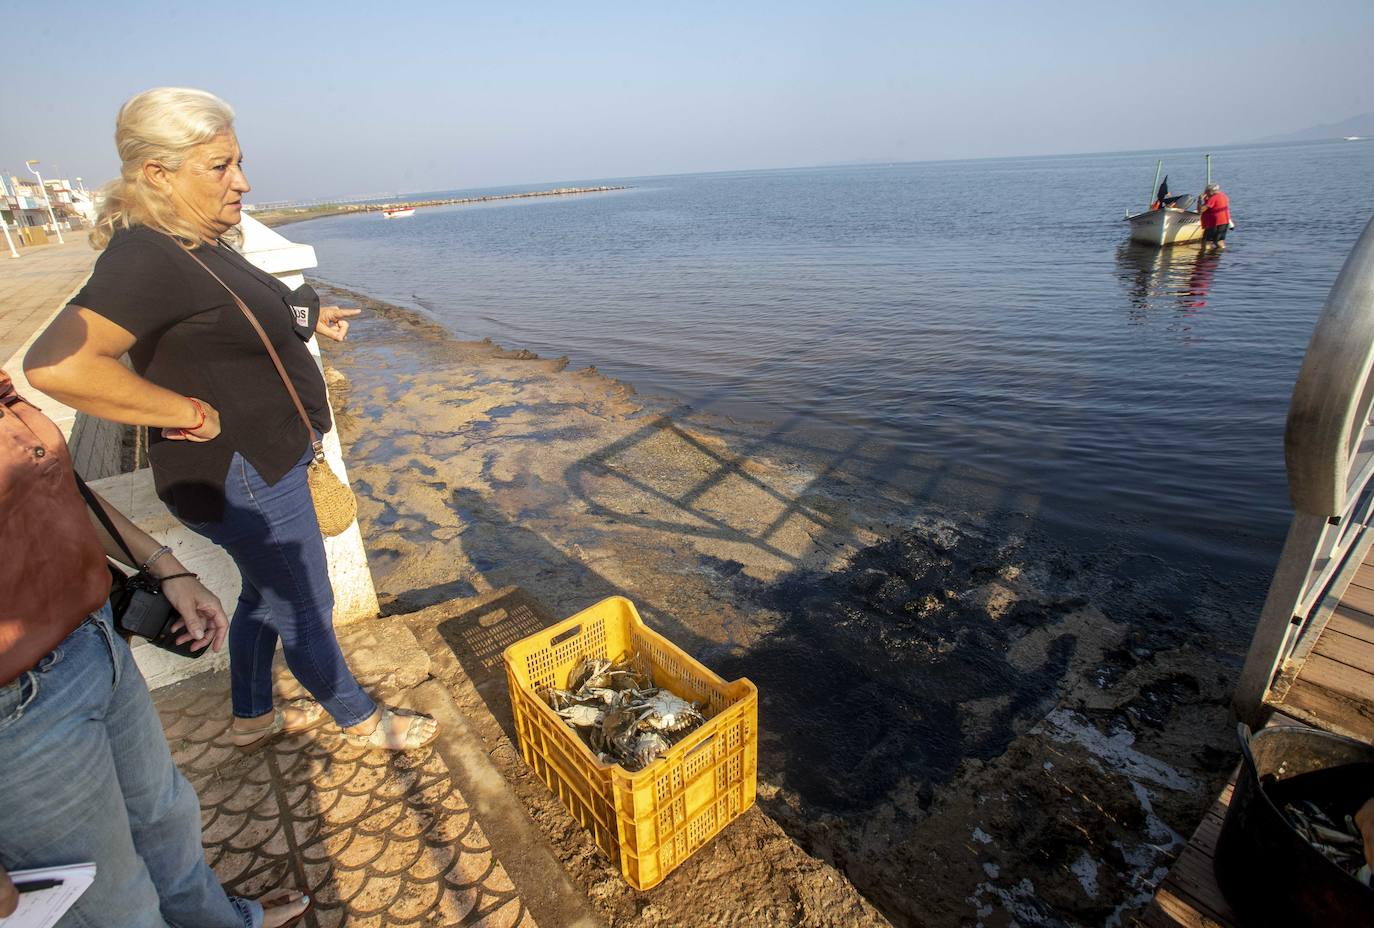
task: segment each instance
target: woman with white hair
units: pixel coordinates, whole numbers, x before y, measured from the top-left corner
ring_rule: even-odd
[[[314,440],[332,426],[325,385],[305,342],[316,332],[342,340],[352,311],[322,306],[308,286],[291,291],[231,248],[248,190],[231,108],[209,92],[159,87],[136,95],[122,106],[115,125],[122,175],[104,189],[91,243],[103,251],[88,282],[33,345],[24,362],[32,386],[91,416],[150,427],[149,457],[159,496],[187,527],[227,550],[242,574],[242,590],[229,630],[232,709],[231,740],[242,749],[253,750],[280,734],[307,731],[332,718],[358,745],[389,751],[423,748],[437,737],[437,724],[426,715],[380,706],[362,689],[346,665],[332,626],[333,599],[324,546],[306,478]],[[273,700],[272,661],[279,640],[290,671],[314,698],[278,708]],[[262,338],[269,339],[285,373],[280,376]],[[264,335],[258,334],[240,302],[253,314]],[[119,362],[127,351],[133,370]]]

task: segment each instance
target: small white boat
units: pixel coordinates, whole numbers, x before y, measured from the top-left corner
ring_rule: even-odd
[[[1157,163],[1154,184],[1151,189],[1153,202],[1146,209],[1133,214],[1128,211],[1123,220],[1130,224],[1130,241],[1144,245],[1159,247],[1198,241],[1203,237],[1198,198],[1191,195],[1169,196],[1168,176],[1160,183],[1162,160]],[[1207,158],[1207,182],[1211,181],[1211,154]]]
[[[397,208],[393,209],[384,209],[382,212],[383,217],[389,219],[411,217],[414,213],[414,208]]]
[[[1130,238],[1132,242],[1160,247],[1200,240],[1203,232],[1199,213],[1193,210],[1183,209],[1172,206],[1166,206],[1124,217],[1130,224]]]

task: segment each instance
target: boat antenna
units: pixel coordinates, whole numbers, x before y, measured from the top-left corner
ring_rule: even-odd
[[[1210,185],[1212,181],[1211,162],[1211,155],[1209,152],[1206,156],[1206,184]]]
[[[1157,164],[1156,173],[1152,187],[1146,202],[1147,208],[1154,203],[1160,179],[1160,175],[1162,167],[1162,159],[1158,159]]]

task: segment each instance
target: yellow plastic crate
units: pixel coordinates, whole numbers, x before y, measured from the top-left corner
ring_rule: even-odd
[[[725,682],[663,636],[645,626],[630,600],[613,596],[506,649],[504,655],[516,728],[523,758],[587,830],[635,889],[650,889],[755,801],[757,757],[757,690],[748,679]],[[651,672],[655,684],[698,704],[707,721],[643,770],[631,774],[618,764],[603,764],[537,693],[544,687],[566,688],[570,674],[585,658],[634,659],[639,670]]]

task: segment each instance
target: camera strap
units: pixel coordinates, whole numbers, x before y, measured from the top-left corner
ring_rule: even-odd
[[[107,556],[106,563],[112,578],[110,601],[116,631],[128,641],[134,634],[146,638],[152,645],[187,658],[200,658],[209,648],[192,649],[193,641],[178,645],[175,640],[177,633],[172,624],[180,616],[160,588],[162,580],[185,576],[195,577],[195,573],[185,572],[158,579],[136,567],[134,575],[127,575]],[[106,531],[133,564],[138,563],[129,547],[80,475],[73,471],[78,489],[86,502]]]
[[[103,508],[95,498],[93,494],[80,475],[73,472],[75,477],[77,486],[88,506],[96,516],[112,539],[116,541],[120,548],[129,557],[129,563],[137,569],[137,560]]]

